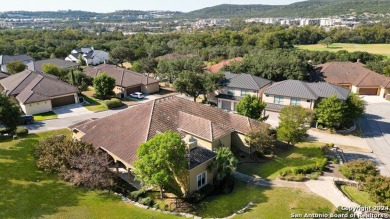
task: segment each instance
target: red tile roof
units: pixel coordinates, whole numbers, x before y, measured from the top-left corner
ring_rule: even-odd
[[[206,67],[205,70],[208,71],[215,73],[219,72],[224,66],[227,66],[234,62],[238,62],[243,60],[243,58],[241,57],[235,57],[237,58],[227,60],[223,60],[220,62],[214,65]]]
[[[236,131],[245,134],[253,130],[257,130],[267,124],[239,115],[226,112],[217,108],[211,107],[186,100],[175,96],[165,98],[159,99],[143,104],[137,106],[114,115],[93,121],[89,121],[75,126],[69,127],[85,133],[81,140],[91,143],[96,147],[101,147],[114,154],[131,165],[137,159],[136,153],[140,145],[150,139],[156,134],[170,130],[178,132],[184,137],[185,132],[206,140],[211,141]]]

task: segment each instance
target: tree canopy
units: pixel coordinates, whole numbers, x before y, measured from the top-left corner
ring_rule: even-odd
[[[175,184],[182,188],[182,193],[186,194],[187,190],[188,178],[187,168],[188,162],[186,156],[187,154],[186,145],[179,134],[171,131],[168,131],[161,134],[157,134],[151,139],[139,147],[137,154],[138,160],[134,162],[136,178],[142,182],[146,186],[157,186],[160,190],[160,194],[162,198],[164,188],[165,189],[171,187]]]
[[[21,122],[21,111],[18,105],[15,104],[11,99],[7,97],[3,94],[0,94],[0,124],[4,125],[8,132],[14,134],[17,128],[17,127]]]
[[[256,152],[260,153],[260,155],[273,154],[275,145],[276,137],[274,131],[268,126],[270,125],[264,125],[258,130],[253,131],[249,133],[245,140],[245,142],[249,145],[251,152],[251,153]]]
[[[345,117],[344,113],[345,111],[345,105],[342,100],[338,99],[335,95],[330,97],[322,99],[318,104],[315,110],[316,114],[317,120],[319,123],[324,124],[328,127],[334,127],[338,126],[344,121]]]
[[[9,62],[6,66],[7,72],[13,74],[15,74],[23,71],[28,67],[25,64],[20,61],[11,61],[13,62]]]
[[[116,82],[115,79],[109,76],[105,73],[101,73],[96,77],[94,78],[93,83],[95,89],[95,93],[94,95],[96,98],[103,99],[108,97],[113,94],[113,90]]]
[[[260,101],[257,97],[253,95],[253,96],[248,94],[237,103],[236,109],[237,113],[244,116],[261,121],[265,121],[268,117],[263,115],[263,112],[266,106],[266,103]]]

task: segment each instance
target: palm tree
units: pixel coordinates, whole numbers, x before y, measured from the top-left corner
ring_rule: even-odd
[[[227,176],[229,176],[232,172],[236,170],[237,162],[237,160],[234,155],[229,148],[225,147],[221,147],[216,150],[217,154],[216,158],[214,162],[214,165],[217,169],[217,180],[221,180]]]

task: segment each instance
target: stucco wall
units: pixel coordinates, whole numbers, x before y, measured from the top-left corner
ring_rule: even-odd
[[[233,96],[242,96],[241,93],[242,89],[236,88],[231,88],[229,89],[233,91]],[[247,92],[247,94],[258,96],[258,91],[256,90],[246,90]],[[224,94],[228,94],[229,88],[227,87],[223,87],[221,88],[220,89],[220,93]]]
[[[198,190],[197,177],[197,176],[203,172],[206,172],[206,180],[207,184],[213,184],[213,180],[215,175],[214,171],[210,170],[208,170],[208,166],[211,166],[213,162],[213,160],[210,160],[194,168],[189,171],[190,177],[189,187],[189,191],[190,193],[194,192]]]
[[[25,114],[32,115],[38,114],[51,111],[52,109],[51,101],[49,100],[46,101],[38,102],[35,103],[21,104],[20,105],[22,109]]]
[[[239,101],[236,101],[224,99],[218,99],[218,108],[223,109],[222,106],[222,101],[230,102],[230,108],[226,110],[235,111],[235,105],[236,107]]]
[[[237,132],[233,132],[231,136],[231,142],[232,150],[235,151],[240,150],[244,152],[249,154],[250,152],[250,148],[245,142],[245,135],[242,134]]]
[[[309,100],[311,102],[307,102],[308,100],[306,99],[300,99],[300,106],[304,107],[305,108],[313,109],[315,104],[315,101],[313,100]],[[267,103],[274,103],[274,100],[275,96],[271,95],[266,96],[268,95],[263,94],[263,101]],[[282,105],[291,105],[291,97],[284,97],[284,99]]]
[[[149,94],[155,93],[159,92],[159,83],[154,83],[152,84],[151,84],[144,86],[141,87],[142,93]]]
[[[197,145],[208,149],[211,150],[212,150],[212,143],[203,139],[199,138],[195,136],[192,136],[193,138],[197,140]]]
[[[216,150],[220,145],[221,144],[225,147],[231,148],[231,134],[227,134],[229,135],[226,135],[222,137],[221,138],[214,141],[213,140],[212,146],[213,150]]]

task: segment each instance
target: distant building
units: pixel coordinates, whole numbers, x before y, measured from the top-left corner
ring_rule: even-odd
[[[26,65],[33,62],[34,61],[32,57],[24,54],[25,55],[16,55],[12,56],[6,55],[1,55],[0,58],[0,67],[2,72],[7,72],[7,64],[11,62],[18,61],[19,61],[25,64]]]
[[[87,66],[92,65],[97,65],[105,63],[109,60],[109,53],[101,50],[96,50],[95,51],[93,47],[88,48],[86,48],[76,49],[72,50],[71,54],[64,60],[79,63],[79,59],[78,58],[81,53],[83,59],[85,62]]]

